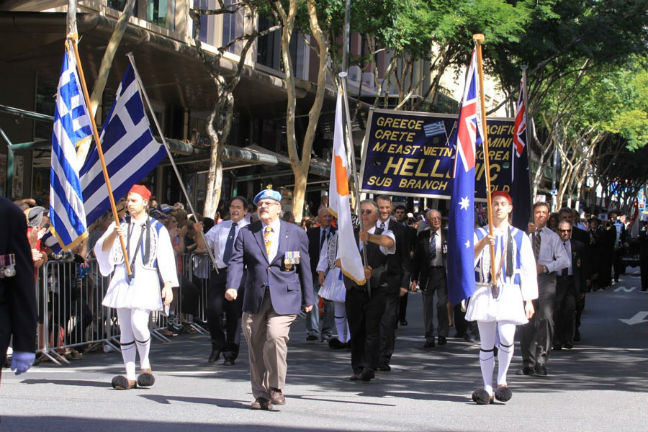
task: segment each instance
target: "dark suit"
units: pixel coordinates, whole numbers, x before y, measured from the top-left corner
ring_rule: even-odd
[[[642,291],[648,291],[648,235],[645,224],[643,225],[639,232],[639,239],[640,261],[641,288]]]
[[[285,386],[287,345],[290,326],[304,305],[315,305],[312,286],[312,276],[308,251],[308,240],[305,232],[299,226],[280,220],[279,227],[277,253],[269,263],[264,240],[262,223],[258,221],[246,226],[239,231],[228,267],[227,284],[228,289],[239,289],[245,273],[243,304],[243,331],[249,348],[251,383],[254,397],[269,399],[271,388],[281,389]],[[300,252],[300,264],[287,265],[284,258],[287,252]]]
[[[345,303],[351,341],[351,361],[354,374],[358,374],[365,368],[373,370],[377,368],[380,354],[380,322],[385,310],[386,293],[390,290],[388,279],[388,261],[387,256],[383,255],[378,246],[368,242],[365,246],[367,260],[365,264],[372,268],[371,272],[370,289],[366,284],[361,287],[345,276],[344,281],[347,291]],[[374,234],[378,235],[383,231],[376,228]],[[357,231],[355,233],[357,242]]]
[[[387,271],[388,288],[386,292],[385,303],[385,309],[381,318],[380,327],[380,353],[379,366],[389,365],[395,346],[395,330],[398,322],[400,299],[400,287],[408,288],[411,270],[409,256],[409,250],[405,238],[405,231],[403,226],[397,222],[390,219],[387,224],[387,229],[393,233],[396,239],[396,249],[395,253],[387,257],[388,264]],[[380,226],[381,221],[377,221],[377,226]]]
[[[409,255],[406,258],[411,269],[413,265],[413,260],[416,243],[417,234],[417,230],[413,227],[402,225],[405,233],[404,237],[405,243],[405,249]],[[408,294],[406,293],[405,295],[400,297],[399,306],[399,311],[398,318],[401,323],[406,321],[406,315],[408,300]]]
[[[436,257],[433,261],[430,241],[433,229],[426,229],[418,234],[412,274],[412,280],[417,280],[423,293],[424,325],[426,342],[434,342],[434,323],[433,319],[434,301],[435,292],[437,296],[436,304],[438,327],[437,331],[438,336],[447,337],[449,330],[449,324],[447,308],[448,296],[446,270],[446,257],[447,231],[439,228],[437,240],[440,246],[441,257]]]
[[[557,284],[555,304],[556,328],[554,345],[573,345],[573,341],[575,332],[575,319],[576,303],[581,293],[585,292],[585,265],[586,256],[585,245],[579,241],[572,239],[569,241],[571,252],[571,265],[572,275],[568,275],[568,269],[566,269],[557,276]]]
[[[36,347],[36,298],[33,261],[29,244],[26,235],[27,229],[25,216],[19,208],[4,197],[0,196],[0,219],[3,225],[0,237],[0,255],[15,254],[15,276],[0,278],[0,367],[4,363],[10,339],[13,335],[13,348],[15,352],[34,352]]]
[[[314,307],[312,311],[307,314],[306,327],[308,335],[324,339],[331,336],[331,332],[333,325],[333,308],[330,301],[324,300],[325,304],[324,315],[320,326],[320,320],[318,307]],[[311,268],[313,279],[314,296],[317,300],[317,294],[319,290],[319,279],[316,269],[320,257],[322,242],[322,231],[321,227],[308,229],[307,234],[309,242],[309,253]],[[336,229],[329,225],[328,232],[328,237],[332,236]]]

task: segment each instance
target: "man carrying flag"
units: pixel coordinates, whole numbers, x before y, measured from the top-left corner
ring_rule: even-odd
[[[480,94],[479,77],[477,67],[477,49],[472,56],[461,106],[456,137],[455,177],[450,208],[448,247],[448,281],[450,301],[455,304],[470,296],[465,320],[478,322],[481,344],[479,355],[484,387],[474,391],[472,397],[477,404],[489,404],[495,398],[505,402],[512,397],[507,385],[506,376],[513,354],[513,340],[517,324],[526,322],[533,313],[532,299],[538,296],[535,274],[535,263],[530,242],[523,232],[509,225],[508,218],[512,211],[512,201],[507,192],[492,193],[492,215],[493,233],[487,226],[474,231],[474,200],[476,143],[482,143],[485,131],[481,127]],[[497,391],[493,392],[494,351],[496,339],[499,339]],[[491,259],[495,260],[495,280],[492,279]],[[489,244],[494,247],[494,258],[486,248]],[[480,282],[475,287],[475,272]]]

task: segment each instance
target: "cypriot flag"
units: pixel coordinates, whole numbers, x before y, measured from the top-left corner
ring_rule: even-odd
[[[354,235],[350,207],[350,201],[348,181],[348,160],[344,143],[344,137],[342,117],[342,94],[340,90],[337,97],[333,145],[329,198],[329,211],[337,218],[338,230],[337,257],[341,262],[341,271],[359,285],[365,285],[364,271],[362,261]]]

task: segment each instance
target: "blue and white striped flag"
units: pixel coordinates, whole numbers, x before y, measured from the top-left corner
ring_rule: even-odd
[[[57,92],[52,139],[50,185],[50,230],[63,249],[68,250],[77,245],[87,234],[86,218],[79,175],[81,163],[78,159],[76,150],[83,140],[89,140],[92,136],[92,130],[88,110],[85,105],[74,56],[66,48]]]
[[[424,132],[426,137],[431,137],[443,134],[443,135],[447,135],[445,125],[443,121],[437,121],[439,122],[430,123],[423,126]]]
[[[129,65],[117,93],[116,99],[106,120],[101,134],[102,148],[115,199],[126,195],[130,188],[151,172],[166,155],[164,147],[154,139],[145,111],[132,66]],[[92,146],[89,151],[88,156],[81,170],[81,181],[87,221],[90,225],[111,207],[96,146]]]

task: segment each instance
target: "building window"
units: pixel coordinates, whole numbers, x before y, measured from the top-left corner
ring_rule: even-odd
[[[173,31],[175,26],[175,0],[146,0],[146,14],[145,19],[147,21]]]

